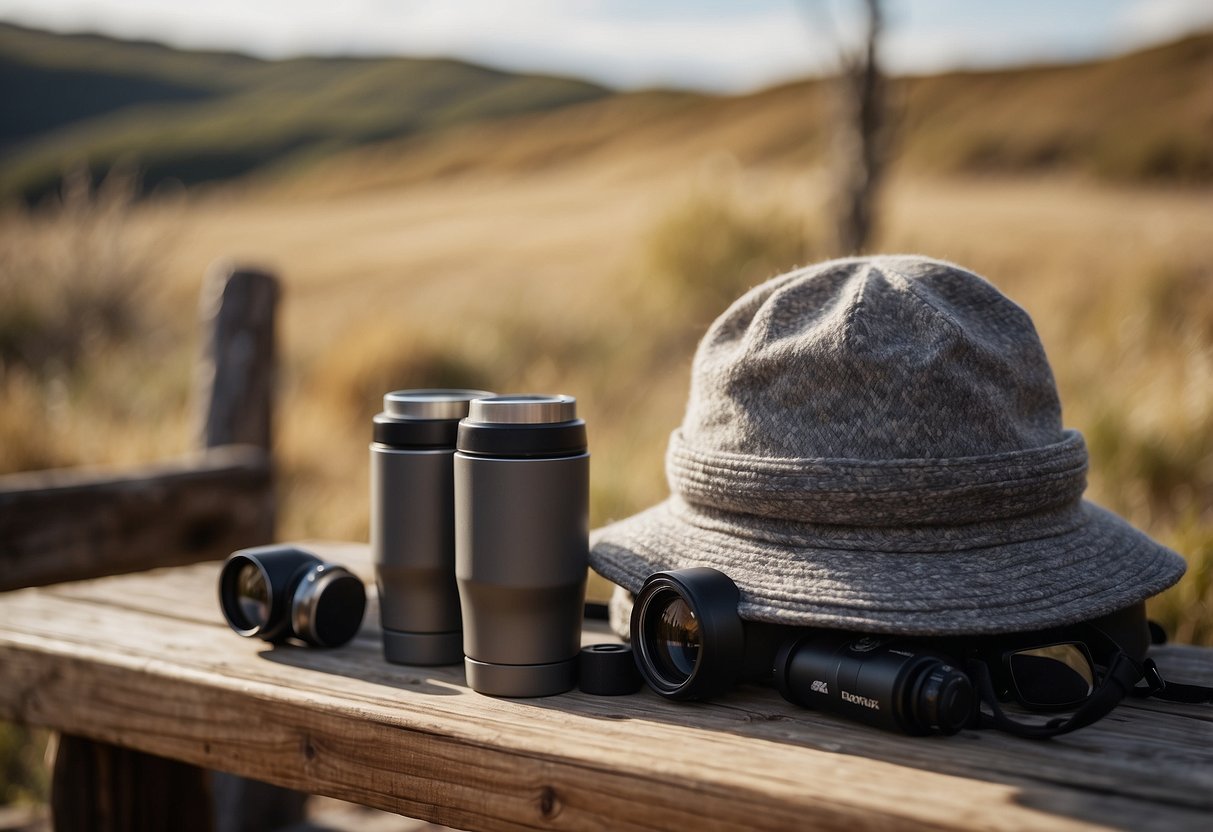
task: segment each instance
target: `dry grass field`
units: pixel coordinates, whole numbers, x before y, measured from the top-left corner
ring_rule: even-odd
[[[0,465],[4,470],[79,464],[122,464],[179,453],[189,447],[189,375],[197,339],[193,312],[203,271],[219,256],[272,266],[285,282],[280,341],[284,360],[277,428],[283,536],[366,539],[368,423],[384,391],[402,386],[473,385],[504,391],[563,391],[579,396],[592,435],[594,523],[626,515],[664,496],[662,458],[666,437],[681,417],[690,357],[699,333],[733,295],[786,267],[824,257],[824,171],[785,164],[742,164],[727,142],[627,144],[626,152],[583,153],[541,169],[476,169],[479,136],[468,136],[464,171],[451,173],[452,146],[426,144],[363,152],[296,176],[131,205],[118,182],[54,208],[9,215],[0,232],[7,293],[34,310],[51,364],[11,362],[5,370],[0,434]],[[1155,608],[1182,640],[1213,640],[1213,500],[1213,195],[1207,190],[1116,187],[1075,178],[905,178],[895,178],[885,196],[877,251],[917,251],[954,260],[987,276],[1033,315],[1059,378],[1067,423],[1084,431],[1092,452],[1091,495],[1186,554],[1193,569]]]

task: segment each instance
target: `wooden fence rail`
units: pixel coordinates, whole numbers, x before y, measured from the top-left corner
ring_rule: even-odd
[[[201,323],[204,334],[195,405],[201,450],[182,459],[116,471],[82,468],[0,475],[0,591],[220,558],[237,548],[271,542],[274,536],[275,507],[270,449],[275,358],[274,323],[279,292],[276,278],[261,271],[219,265],[208,272],[202,292]]]
[[[226,446],[179,460],[113,472],[73,469],[21,473],[0,477],[0,533],[3,567],[0,571],[0,591],[220,558],[237,548],[273,539],[273,498],[270,458],[263,449],[247,446]]]

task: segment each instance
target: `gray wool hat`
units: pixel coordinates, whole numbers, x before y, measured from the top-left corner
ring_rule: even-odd
[[[635,593],[652,572],[695,566],[712,566],[729,575],[740,588],[742,618],[776,623],[922,635],[972,634],[1030,630],[1086,620],[1132,605],[1176,583],[1185,561],[1106,510],[1084,500],[1088,454],[1078,431],[1063,429],[1056,383],[1029,315],[982,278],[953,264],[913,255],[833,260],[777,277],[742,296],[713,323],[697,348],[685,420],[670,438],[666,461],[671,497],[647,511],[599,530],[592,538],[591,564],[604,577]]]

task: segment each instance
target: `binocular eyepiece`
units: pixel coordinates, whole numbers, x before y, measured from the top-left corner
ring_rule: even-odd
[[[839,715],[882,728],[912,734],[954,734],[974,720],[978,704],[970,679],[944,657],[905,639],[820,630],[808,630],[742,620],[738,614],[739,590],[729,577],[712,568],[691,568],[652,574],[635,599],[630,625],[637,665],[646,682],[659,694],[669,699],[706,699],[722,694],[741,681],[759,681],[772,678],[780,692],[789,702]]]
[[[366,604],[365,590],[361,581],[343,566],[325,562],[310,552],[290,546],[271,545],[245,549],[233,553],[224,564],[219,581],[220,604],[227,622],[238,635],[257,638],[276,644],[293,637],[312,646],[336,647],[348,642],[360,627]]]

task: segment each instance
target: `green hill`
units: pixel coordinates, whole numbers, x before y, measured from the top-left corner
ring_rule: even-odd
[[[169,176],[190,183],[236,175],[267,164],[475,120],[547,109],[608,95],[610,91],[587,82],[546,76],[511,74],[452,60],[310,58],[267,62],[231,53],[174,50],[159,44],[127,42],[91,35],[59,35],[0,24],[0,195],[36,196],[54,187],[67,165],[83,162],[98,172],[125,158],[137,161],[149,186]]]
[[[1116,183],[1151,183],[1200,186],[1213,183],[1213,36],[1212,32],[1135,53],[1092,63],[894,79],[890,92],[894,166],[899,171],[928,175],[1009,176],[1060,173]],[[743,96],[718,97],[661,91],[617,95],[548,113],[531,113],[496,122],[490,132],[475,124],[383,144],[381,148],[334,158],[324,186],[341,190],[399,185],[458,172],[524,173],[582,161],[623,165],[646,163],[666,167],[728,154],[745,166],[812,168],[829,166],[836,110],[832,83],[808,79]]]
[[[169,178],[192,183],[229,177],[273,165],[293,164],[375,142],[406,149],[405,169],[381,171],[388,179],[481,168],[529,170],[600,153],[627,155],[654,148],[679,156],[720,149],[748,162],[820,164],[827,159],[833,114],[828,83],[811,79],[743,96],[714,96],[662,91],[624,95],[578,80],[508,73],[450,60],[320,58],[266,61],[230,53],[191,51],[84,35],[57,35],[0,24],[0,198],[35,198],[54,188],[67,167],[84,161],[97,175],[123,159],[137,164],[148,187]],[[1083,64],[894,79],[891,91],[898,165],[912,171],[974,174],[1064,170],[1118,182],[1213,183],[1213,32],[1124,56]]]

